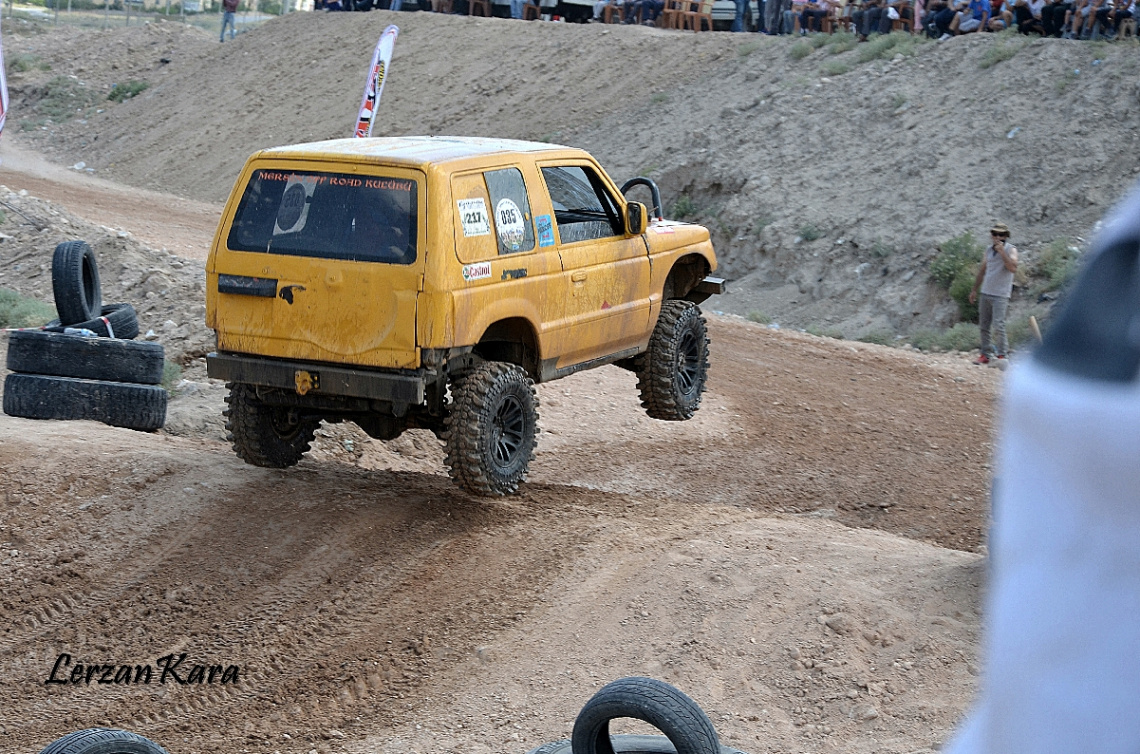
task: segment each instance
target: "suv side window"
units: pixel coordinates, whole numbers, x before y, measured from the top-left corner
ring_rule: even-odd
[[[542,172],[553,203],[561,243],[565,244],[624,235],[617,207],[600,178],[592,168],[577,166],[543,167]]]
[[[501,255],[533,250],[535,243],[535,238],[529,203],[522,174],[516,167],[484,172],[491,204],[491,212],[498,242],[498,253]]]

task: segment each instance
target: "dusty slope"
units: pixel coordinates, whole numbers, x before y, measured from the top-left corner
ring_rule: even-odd
[[[796,40],[725,34],[683,34],[652,29],[517,23],[422,14],[299,14],[274,21],[222,46],[204,32],[163,24],[82,35],[67,29],[19,36],[12,47],[51,62],[52,69],[14,75],[15,113],[34,111],[49,77],[73,72],[93,91],[106,92],[114,80],[146,79],[152,88],[125,104],[95,104],[78,119],[26,133],[67,165],[79,160],[123,182],[213,201],[224,198],[244,157],[259,147],[344,134],[352,118],[369,49],[385,24],[397,20],[403,28],[383,106],[385,133],[489,134],[565,141],[592,149],[619,179],[645,172],[661,181],[668,208],[680,200],[712,228],[728,276],[743,279],[720,305],[736,314],[761,311],[786,325],[831,327],[852,336],[875,330],[907,331],[952,323],[956,308],[925,282],[936,243],[969,229],[981,236],[995,217],[1011,224],[1030,268],[1040,245],[1057,237],[1088,238],[1096,219],[1140,169],[1134,121],[1139,106],[1132,48],[1066,42],[982,37],[919,45],[915,57],[859,63],[863,47],[834,56],[826,47],[799,61],[788,55]],[[817,242],[795,242],[809,224],[823,232]],[[998,48],[1017,54],[983,70]],[[837,63],[852,70],[828,77],[822,71]]]

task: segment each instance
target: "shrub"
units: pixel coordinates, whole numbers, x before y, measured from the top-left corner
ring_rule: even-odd
[[[825,62],[820,70],[823,75],[830,76],[838,76],[848,72],[850,68],[845,62],[837,60],[833,60]]]
[[[939,252],[930,265],[930,272],[932,280],[943,289],[949,290],[954,279],[963,268],[973,266],[976,274],[976,265],[981,262],[984,250],[981,244],[974,239],[972,233],[968,232],[948,240],[939,245]]]
[[[810,36],[808,40],[814,49],[818,49],[826,45],[830,42],[829,35],[825,35],[821,33]]]
[[[803,241],[808,242],[815,241],[824,236],[824,231],[812,223],[807,223],[799,229],[799,235]]]
[[[25,297],[12,290],[0,288],[0,327],[37,327],[44,324],[55,317],[55,311],[53,306],[38,300]]]
[[[882,259],[888,257],[893,253],[894,249],[878,240],[876,240],[872,246],[870,251],[871,255],[877,259]]]
[[[1062,287],[1076,276],[1079,269],[1079,249],[1071,244],[1068,239],[1058,238],[1048,244],[1041,253],[1034,267],[1034,272],[1045,280],[1035,292],[1040,293],[1055,290]]]
[[[771,323],[772,321],[770,317],[762,312],[758,311],[752,311],[747,314],[747,319],[753,322],[766,325]]]
[[[34,69],[45,70],[50,70],[50,64],[35,55],[23,53],[14,56],[10,59],[9,66],[10,70],[17,72],[26,72]]]
[[[1002,32],[994,42],[987,50],[979,62],[980,69],[987,69],[999,63],[1012,58],[1024,47],[1026,43],[1020,40],[1014,41],[1007,41],[1001,38],[1005,32]]]
[[[670,215],[674,218],[680,220],[695,218],[699,210],[693,199],[686,194],[682,194],[671,206],[670,211]]]
[[[122,84],[113,84],[111,92],[108,95],[107,99],[112,101],[121,102],[134,97],[144,91],[149,87],[149,83],[145,81],[132,80]]]
[[[161,379],[161,386],[169,392],[172,392],[181,379],[182,373],[182,367],[176,363],[168,360],[164,360],[163,371]]]
[[[36,110],[57,122],[66,121],[75,115],[77,111],[94,104],[98,95],[67,76],[57,76],[46,83],[41,89],[37,89],[36,94],[42,95],[35,105]]]
[[[917,331],[910,336],[910,342],[913,346],[922,350],[935,351],[969,351],[980,347],[980,331],[976,324],[960,322],[948,329],[940,332],[931,330],[923,330]]]
[[[854,34],[845,32],[834,35],[835,39],[828,47],[829,53],[833,55],[837,55],[854,49],[857,45],[857,40]]]
[[[792,47],[789,53],[791,57],[797,60],[803,59],[812,53],[814,49],[812,45],[805,41],[801,41]]]
[[[738,49],[738,53],[740,57],[746,57],[756,50],[760,48],[760,43],[756,41],[752,41],[741,45]]]
[[[868,343],[882,345],[892,345],[895,341],[895,337],[890,331],[880,330],[876,330],[864,334],[857,338],[858,341]]]
[[[806,328],[805,332],[817,337],[826,337],[840,340],[844,340],[844,335],[839,329],[812,325]]]

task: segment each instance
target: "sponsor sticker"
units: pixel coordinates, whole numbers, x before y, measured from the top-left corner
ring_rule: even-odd
[[[552,223],[552,219],[550,215],[540,215],[535,218],[538,234],[539,247],[545,247],[554,245],[554,239]]]
[[[675,232],[672,226],[666,225],[654,225],[649,227],[649,229],[657,233],[666,234],[672,234]]]
[[[458,200],[457,205],[465,237],[469,237],[490,235],[490,228],[486,204],[484,198],[479,198]]]
[[[463,266],[462,273],[464,280],[468,282],[491,277],[491,262],[483,262]]]
[[[521,249],[525,233],[525,227],[522,213],[516,203],[508,198],[502,198],[496,206],[496,226],[501,245],[511,251],[517,251]]]

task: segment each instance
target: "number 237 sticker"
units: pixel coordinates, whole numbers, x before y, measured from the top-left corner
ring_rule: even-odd
[[[469,237],[490,235],[489,221],[486,204],[483,198],[457,200],[457,207],[463,228],[464,236]]]

